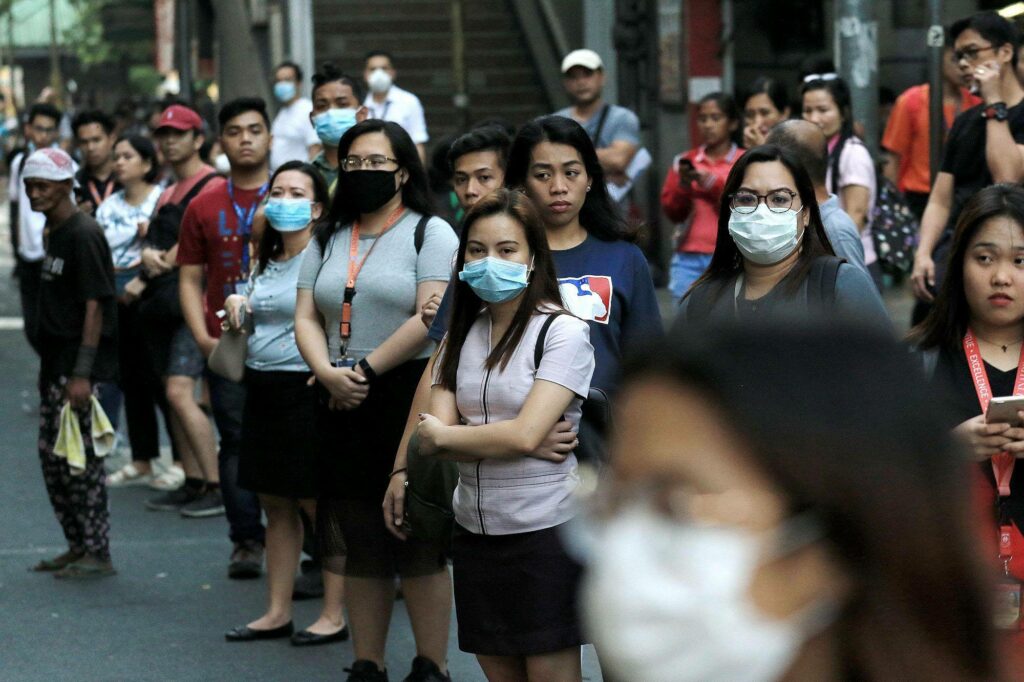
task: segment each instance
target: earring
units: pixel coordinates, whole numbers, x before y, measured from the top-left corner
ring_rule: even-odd
[[[586,189],[586,192],[589,192],[591,190],[591,186],[589,184]]]

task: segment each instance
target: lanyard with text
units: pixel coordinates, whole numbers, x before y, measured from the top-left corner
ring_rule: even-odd
[[[361,270],[379,239],[397,222],[404,212],[405,208],[400,204],[388,217],[383,227],[371,244],[365,255],[360,260],[358,256],[359,242],[359,221],[355,221],[352,226],[350,245],[348,277],[344,293],[341,319],[339,325],[339,333],[341,341],[341,353],[343,357],[346,353],[351,333],[352,302],[356,293],[356,281]]]
[[[104,191],[102,195],[100,195],[95,182],[91,179],[86,183],[94,202],[94,206],[98,208],[113,192],[115,184],[112,180],[108,180],[104,187]]]
[[[241,279],[247,279],[249,274],[250,248],[249,242],[253,221],[260,202],[268,189],[270,183],[264,183],[257,191],[257,196],[248,210],[243,210],[235,200],[233,181],[229,179],[227,185],[228,194],[238,221],[238,234],[244,238],[242,246],[241,267]]]

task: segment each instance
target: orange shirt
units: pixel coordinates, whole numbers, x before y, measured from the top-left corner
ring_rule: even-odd
[[[904,192],[928,193],[930,188],[929,115],[929,87],[927,83],[910,88],[900,95],[893,108],[882,141],[882,146],[900,155],[897,183],[898,188]],[[945,104],[943,110],[947,131],[958,113],[980,104],[982,100],[965,89],[961,89],[961,105],[958,111],[956,106]]]

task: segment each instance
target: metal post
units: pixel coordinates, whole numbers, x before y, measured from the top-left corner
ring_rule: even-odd
[[[852,101],[853,118],[863,126],[866,145],[873,151],[878,149],[878,77],[877,24],[875,20],[872,0],[835,0],[835,58],[840,74],[849,87]]]
[[[944,137],[943,104],[943,82],[942,65],[944,41],[944,30],[942,24],[942,0],[929,0],[930,24],[927,36],[927,43],[929,54],[929,134],[930,184],[934,184],[940,167]]]
[[[311,76],[316,70],[314,47],[313,13],[312,0],[288,0],[287,5],[288,45],[287,53],[291,59],[300,65],[306,75],[307,86],[306,93],[309,94],[308,85]]]
[[[9,107],[8,111],[18,112],[18,104],[15,91],[16,85],[15,69],[16,61],[16,51],[14,37],[14,0],[8,0],[7,9],[7,41],[9,56]],[[8,112],[4,112],[5,117]]]
[[[180,87],[179,95],[185,102],[192,103],[194,98],[192,73],[191,26],[191,0],[177,0],[175,8],[176,25],[174,34],[176,46],[175,50],[177,54],[176,60]]]
[[[461,131],[469,128],[469,101],[467,83],[465,52],[465,37],[463,15],[463,0],[451,0],[450,8],[451,14],[452,46],[452,63],[454,87],[453,104],[458,115],[458,124]]]
[[[49,50],[50,72],[50,86],[53,91],[56,103],[59,107],[63,104],[63,89],[60,65],[60,58],[57,37],[56,4],[56,0],[49,0],[49,23],[50,41]]]

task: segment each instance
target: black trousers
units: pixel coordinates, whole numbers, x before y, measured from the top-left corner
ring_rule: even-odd
[[[120,366],[120,388],[124,395],[124,407],[129,440],[132,452],[132,459],[136,461],[150,461],[159,458],[159,427],[155,408],[159,408],[164,417],[165,424],[169,424],[169,407],[161,378],[153,371],[153,365],[148,356],[148,348],[143,339],[142,323],[138,314],[138,302],[127,305],[118,303],[119,360]],[[172,437],[171,441],[175,460],[179,459]]]

